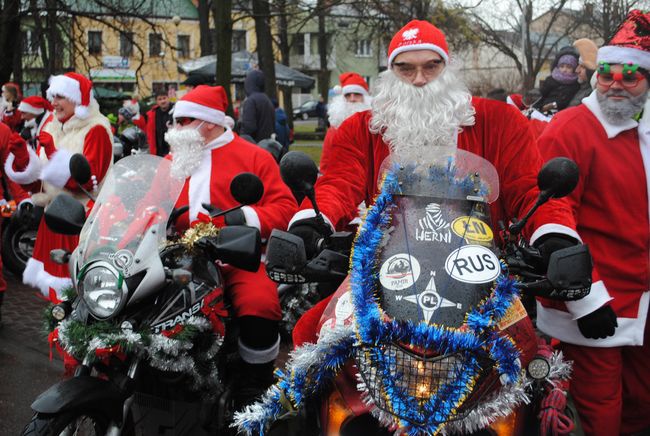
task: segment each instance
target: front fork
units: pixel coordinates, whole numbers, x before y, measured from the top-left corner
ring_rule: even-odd
[[[117,422],[113,421],[109,424],[106,435],[109,436],[120,436],[128,421],[128,417],[131,410],[132,405],[134,401],[133,384],[137,376],[140,367],[141,359],[139,356],[135,356],[132,361],[127,372],[127,377],[122,387],[131,391],[131,395],[125,400],[123,406],[121,424]],[[84,367],[88,368],[87,364],[88,363],[85,358],[83,365]]]

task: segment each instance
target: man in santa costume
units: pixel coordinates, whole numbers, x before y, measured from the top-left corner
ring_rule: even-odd
[[[9,145],[12,135],[19,135],[12,131],[5,123],[0,123],[0,164],[3,164],[6,160],[9,154]],[[5,179],[6,184],[14,201],[18,204],[29,198],[29,194],[21,188],[21,186],[9,179]],[[0,308],[1,310],[5,290],[6,292],[6,283],[2,274],[2,261],[0,257]],[[0,208],[6,207],[7,203],[4,191],[0,183]],[[2,326],[1,313],[0,311],[0,326]],[[5,177],[0,171],[0,177]]]
[[[38,142],[38,138],[45,125],[53,120],[53,108],[49,101],[39,96],[31,96],[23,99],[18,106],[23,122],[23,129],[20,135],[27,140],[35,149],[37,156],[40,152],[40,146]]]
[[[391,153],[405,157],[416,155],[422,148],[455,145],[485,158],[495,166],[499,175],[500,198],[490,205],[493,224],[522,216],[535,202],[539,193],[536,182],[542,161],[525,118],[515,107],[497,101],[472,97],[459,75],[457,67],[451,62],[444,34],[430,22],[412,21],[396,33],[388,48],[388,70],[379,75],[373,97],[370,110],[352,115],[338,128],[334,137],[331,164],[315,186],[317,203],[327,222],[333,227],[363,200],[370,205],[378,191],[381,164]],[[524,233],[547,260],[552,251],[576,244],[578,240],[574,221],[567,204],[561,201],[553,201],[542,206],[524,228]],[[319,224],[308,202],[303,202],[303,208],[292,219],[289,231],[303,238],[310,248],[326,232]],[[315,340],[315,326],[326,303],[326,299],[304,317],[296,328],[300,340]]]
[[[370,98],[368,85],[364,78],[355,72],[344,72],[339,77],[339,86],[337,90],[338,94],[333,97],[328,107],[328,117],[330,126],[324,139],[320,164],[320,172],[324,174],[331,161],[332,149],[332,140],[337,128],[348,118],[355,113],[364,111],[370,109]]]
[[[66,192],[87,203],[88,198],[71,177],[68,163],[73,154],[82,153],[90,163],[92,178],[84,187],[88,192],[97,192],[99,186],[112,162],[112,139],[109,122],[99,111],[99,107],[92,94],[92,85],[89,79],[75,72],[51,77],[47,94],[54,110],[54,117],[38,133],[39,155],[18,135],[13,136],[10,142],[11,153],[4,166],[7,175],[31,192],[34,205],[44,207],[60,192]],[[78,243],[78,237],[58,234],[51,231],[42,219],[39,227],[32,258],[28,260],[23,276],[23,283],[39,288],[44,295],[52,297],[61,295],[62,290],[71,286],[67,265],[59,265],[50,260],[50,250],[60,248],[72,252]]]
[[[258,147],[243,140],[233,133],[226,120],[227,96],[222,86],[199,85],[184,96],[176,103],[174,111],[174,126],[165,134],[165,140],[169,143],[172,160],[171,173],[187,179],[176,206],[189,205],[189,211],[178,218],[177,227],[184,229],[197,220],[205,220],[209,214],[202,204],[208,204],[223,211],[239,204],[230,194],[229,186],[234,177],[243,172],[249,172],[258,176],[264,184],[264,195],[259,202],[227,214],[215,223],[219,225],[246,225],[258,228],[263,239],[267,239],[273,228],[285,228],[297,207],[291,192],[281,179],[278,166],[271,154]],[[257,272],[248,272],[225,265],[222,270],[229,295],[240,326],[239,353],[243,361],[240,367],[242,372],[235,394],[237,403],[243,405],[251,401],[273,382],[274,361],[278,354],[280,341],[278,323],[281,313],[276,284],[267,277],[264,265],[260,265]]]
[[[0,101],[0,121],[6,124],[14,131],[18,131],[21,123],[21,116],[18,107],[20,101],[22,97],[22,93],[19,85],[12,82],[7,82],[1,87],[2,95]]]
[[[648,196],[650,191],[650,107],[647,103],[650,73],[650,15],[637,10],[631,12],[608,44],[598,50],[596,89],[577,106],[558,113],[539,139],[540,149],[545,157],[566,156],[576,161],[581,169],[577,189],[568,197],[581,237],[590,246],[596,272],[601,279],[593,284],[590,295],[582,300],[565,304],[546,301],[538,303],[538,327],[546,333],[560,339],[566,356],[574,361],[571,389],[586,435],[646,434],[650,427],[650,372],[647,362],[650,352],[650,329],[647,322],[650,294],[650,229]]]

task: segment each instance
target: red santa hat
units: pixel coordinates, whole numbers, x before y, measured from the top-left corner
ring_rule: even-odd
[[[339,80],[341,88],[341,93],[344,95],[351,93],[356,93],[361,94],[367,96],[369,95],[368,91],[369,89],[368,85],[366,81],[363,77],[358,74],[354,72],[344,72],[339,76]]]
[[[650,13],[644,13],[639,10],[632,10],[618,29],[608,44],[602,47],[598,50],[597,63],[603,62],[611,64],[637,64],[642,68],[650,71]]]
[[[225,112],[227,108],[227,96],[223,86],[217,86],[199,85],[187,93],[175,104],[173,114],[174,118],[180,118],[185,117],[197,119],[225,127]]]
[[[13,82],[8,82],[3,85],[2,86],[2,91],[6,91],[4,90],[8,87],[14,88],[16,91],[16,92],[18,99],[21,99],[22,97],[22,93],[21,89],[19,85]]]
[[[439,54],[446,63],[449,61],[449,54],[448,47],[445,36],[442,31],[432,24],[426,21],[414,20],[407,24],[396,33],[389,44],[388,57],[388,64],[390,67],[396,56],[403,52],[419,50],[431,50]]]
[[[18,110],[22,112],[36,115],[40,115],[46,111],[52,111],[52,107],[49,101],[39,96],[31,96],[23,99],[18,106]]]
[[[75,115],[79,118],[84,119],[89,116],[89,107],[92,97],[92,83],[89,79],[82,75],[74,72],[70,72],[65,74],[50,77],[49,84],[46,94],[48,99],[51,100],[56,96],[61,96],[75,103]]]
[[[526,107],[523,102],[523,98],[521,94],[512,94],[507,97],[506,103],[513,105],[519,109],[519,110],[523,110],[527,108]]]

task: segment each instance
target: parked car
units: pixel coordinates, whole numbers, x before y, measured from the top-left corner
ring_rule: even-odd
[[[305,102],[300,106],[293,110],[293,119],[301,119],[306,120],[311,117],[318,117],[317,106],[319,101],[314,100],[310,100]]]

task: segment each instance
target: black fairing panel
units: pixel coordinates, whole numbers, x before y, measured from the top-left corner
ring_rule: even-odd
[[[36,412],[49,414],[62,412],[82,407],[86,409],[96,407],[107,413],[118,422],[122,420],[122,405],[126,395],[121,393],[111,382],[88,376],[77,376],[54,385],[44,392],[32,403],[31,408]]]

